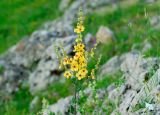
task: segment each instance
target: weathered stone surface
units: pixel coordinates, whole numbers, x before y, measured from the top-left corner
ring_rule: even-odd
[[[152,47],[151,43],[147,41],[144,41],[143,46],[142,52],[144,53],[150,50]]]
[[[49,105],[49,110],[57,115],[58,113],[63,115],[67,114],[68,109],[70,105],[70,102],[72,98],[72,96],[70,96],[63,99],[60,99],[57,103],[50,106]]]
[[[96,34],[97,41],[104,44],[109,44],[113,42],[114,41],[114,37],[113,33],[109,28],[102,26],[101,25],[97,33]]]
[[[160,16],[154,16],[150,18],[150,22],[151,26],[155,29],[159,29],[160,27]]]
[[[143,56],[138,53],[132,52],[134,53],[129,53],[124,55],[125,57],[125,59],[121,65],[121,71],[123,71],[127,81],[126,83],[131,85],[132,88],[136,90],[139,90],[143,84],[145,80],[146,74],[148,74],[154,65],[156,65],[157,62],[158,64],[158,59],[156,58],[152,58],[144,59]]]
[[[62,11],[66,9],[69,5],[71,1],[72,0],[61,0],[61,2],[59,6],[60,11]]]
[[[100,71],[101,75],[99,76],[102,76],[106,74],[111,75],[115,73],[120,70],[120,66],[123,61],[123,59],[122,58],[118,56],[115,56],[113,57],[106,62],[100,69]]]
[[[114,83],[113,83],[107,87],[107,91],[108,93],[115,89],[116,87]]]

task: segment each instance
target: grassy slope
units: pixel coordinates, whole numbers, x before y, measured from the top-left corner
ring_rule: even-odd
[[[160,51],[160,45],[159,47],[160,39],[159,40],[160,33],[159,35],[160,30],[153,29],[150,25],[149,22],[149,20],[152,16],[160,14],[160,5],[155,3],[156,4],[151,5],[141,2],[131,7],[125,9],[120,7],[120,8],[116,10],[111,13],[107,14],[104,13],[103,15],[95,14],[89,15],[86,22],[86,33],[89,32],[93,33],[94,34],[96,33],[100,25],[104,25],[107,26],[112,29],[116,37],[116,43],[112,44],[110,48],[110,46],[103,46],[102,53],[106,55],[103,56],[108,56],[103,58],[107,59],[113,55],[120,54],[127,51],[130,51],[131,47],[134,43],[140,44],[141,43],[146,39],[150,41],[151,42],[153,46],[153,50],[150,52],[148,52],[154,56],[159,56],[160,54],[158,51],[159,49]],[[130,23],[132,23],[132,26],[129,26]],[[145,15],[147,12],[147,18]],[[106,60],[102,61],[105,62]],[[146,11],[144,10],[145,8],[146,10]],[[104,51],[105,48],[105,53]]]
[[[141,3],[128,8],[124,9],[120,7],[119,9],[114,11],[111,13],[104,13],[101,15],[95,13],[87,16],[87,18],[85,23],[86,27],[86,33],[89,32],[95,34],[101,24],[107,26],[113,30],[117,39],[117,41],[109,46],[101,45],[98,49],[102,54],[102,60],[101,64],[105,63],[108,59],[114,55],[118,55],[124,52],[129,51],[130,51],[131,47],[134,43],[140,44],[145,40],[143,39],[147,39],[153,44],[153,48],[147,54],[147,55],[152,56],[159,56],[159,52],[158,51],[160,48],[159,44],[160,42],[159,35],[160,37],[159,31],[152,28],[150,26],[148,22],[150,17],[155,15],[159,15],[160,7],[158,4],[152,5],[148,5]],[[71,93],[72,93],[68,84],[62,85],[64,84],[57,84],[59,83],[55,84],[49,88],[49,91],[46,91],[43,96],[47,98],[48,100],[52,100],[49,102],[54,102],[62,96],[63,98]],[[110,78],[109,79],[107,75],[105,79],[105,76],[104,79],[97,84],[99,88],[104,88],[108,86],[111,83],[116,81],[118,82],[120,81],[116,79],[116,76],[114,76],[114,79]],[[19,109],[18,106],[14,106],[15,113],[20,113],[23,115],[23,111],[26,111],[25,115],[28,111],[27,109],[29,106],[29,101],[27,101],[25,106],[20,107]],[[53,91],[55,91],[58,95],[58,97],[54,98],[53,99],[52,92]],[[20,102],[19,98],[17,98],[12,102],[16,103],[20,103]],[[12,103],[8,103],[4,105],[4,107],[9,106],[9,107],[13,104]],[[144,8],[145,8],[148,15],[149,16],[145,17],[145,13]],[[94,66],[94,62],[92,62],[91,64],[90,62],[90,67]],[[132,26],[128,26],[129,22],[132,22]],[[30,100],[30,94],[26,99]],[[13,108],[9,108],[6,110],[12,109]],[[23,95],[23,91],[21,95]],[[64,90],[59,90],[62,89]]]
[[[0,53],[4,52],[5,50],[13,45],[19,41],[24,35],[28,35],[30,34],[39,27],[40,27],[42,23],[51,19],[52,20],[60,15],[60,12],[57,10],[59,5],[60,0],[13,0],[1,0],[0,3],[0,46]]]

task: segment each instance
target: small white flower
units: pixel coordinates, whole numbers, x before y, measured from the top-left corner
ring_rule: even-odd
[[[152,111],[154,110],[154,105],[153,104],[145,103],[145,107],[149,110]]]

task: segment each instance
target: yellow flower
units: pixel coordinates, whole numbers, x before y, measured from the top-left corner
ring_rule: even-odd
[[[80,73],[78,72],[76,75],[76,76],[78,79],[79,80],[80,80],[85,77],[86,76],[84,76]]]
[[[82,55],[82,53],[81,52],[77,52],[74,57],[75,60],[78,60]]]
[[[69,60],[68,57],[65,57],[63,60],[63,64],[65,65],[69,64]]]
[[[84,31],[84,29],[85,29],[83,25],[78,25],[74,30],[74,32],[78,34]]]
[[[87,73],[88,73],[87,69],[83,68],[85,69],[81,69],[76,75],[76,77],[79,79],[77,80],[82,80],[80,79],[85,78]]]
[[[74,47],[74,51],[73,49],[74,52],[78,51],[78,46],[76,44]]]
[[[72,76],[71,72],[67,71],[64,73],[64,77],[69,78]]]
[[[69,65],[70,64],[73,62],[73,58],[69,58],[68,61]]]
[[[78,44],[74,46],[74,52],[84,52],[85,45],[81,43],[78,43]]]
[[[80,62],[80,67],[82,68],[87,67],[87,63],[86,62],[82,62],[81,64]]]
[[[87,72],[88,73],[87,69],[84,68],[82,69],[78,72],[84,76],[86,76]]]
[[[71,65],[71,69],[70,67],[71,71],[78,71],[78,69],[79,67],[77,62],[76,61],[72,61]]]
[[[78,49],[84,49],[85,45],[81,43],[80,43],[76,45],[80,48]]]
[[[87,64],[86,60],[84,56],[83,56],[79,58],[79,64],[81,68],[83,68],[87,66]]]
[[[86,60],[84,56],[81,56],[79,59],[79,63],[85,62]]]

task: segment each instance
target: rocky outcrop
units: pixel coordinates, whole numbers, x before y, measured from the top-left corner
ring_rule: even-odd
[[[156,87],[158,87],[160,75],[159,77],[159,59],[155,58],[142,58],[144,57],[140,54],[136,53],[128,53],[123,56],[125,56],[124,60],[121,65],[121,70],[123,73],[125,77],[125,84],[119,87],[114,89],[109,92],[109,99],[111,99],[113,101],[117,99],[119,99],[120,103],[118,108],[112,113],[114,115],[116,112],[117,111],[122,114],[132,114],[134,113],[133,108],[138,104],[144,102],[149,103],[156,104],[156,100],[157,100],[155,95],[153,92],[154,89],[157,89]],[[152,101],[147,102],[147,98],[150,98]],[[155,91],[158,92],[157,90]],[[152,99],[153,97],[153,101]]]

